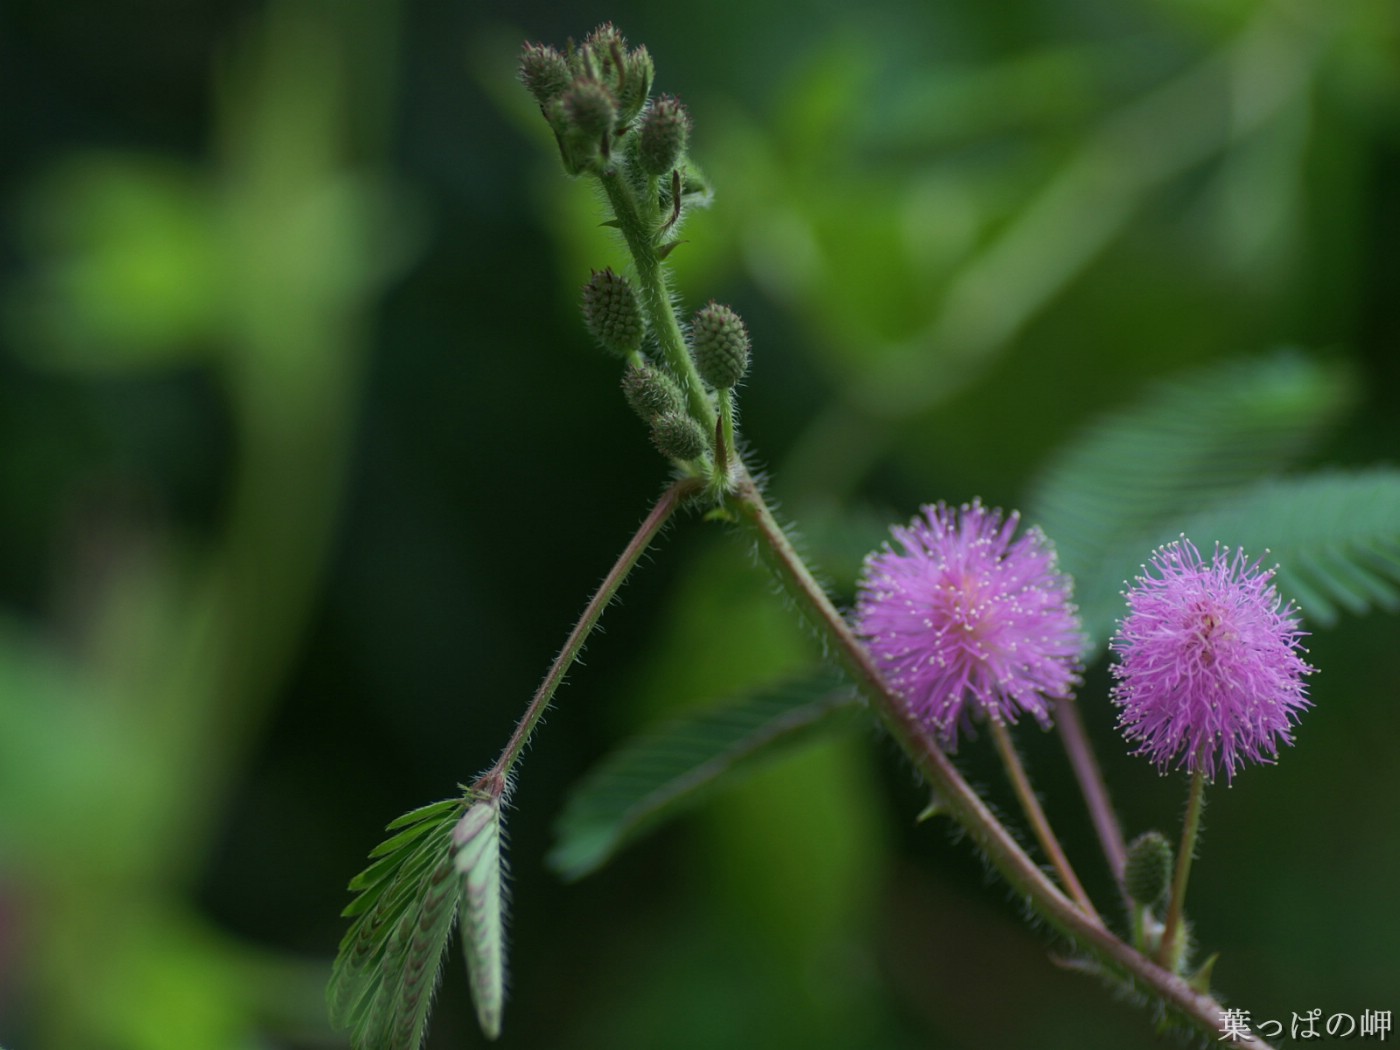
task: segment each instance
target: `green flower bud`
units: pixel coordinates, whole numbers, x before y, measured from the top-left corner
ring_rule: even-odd
[[[624,374],[622,382],[623,393],[628,403],[641,419],[649,423],[663,414],[683,414],[685,400],[679,385],[672,376],[648,363],[642,365],[629,368]]]
[[[574,80],[561,96],[545,106],[544,112],[555,133],[566,171],[574,176],[594,168],[600,155],[606,158],[610,147],[610,138],[616,111],[612,95],[600,82],[586,78]]]
[[[659,176],[670,173],[680,162],[686,148],[690,126],[690,118],[684,106],[675,97],[661,96],[643,114],[640,133],[639,160],[644,170],[650,175]]]
[[[587,329],[606,351],[624,357],[640,348],[644,332],[644,323],[641,308],[630,284],[626,278],[608,268],[600,272],[595,271],[582,289],[582,312]]]
[[[691,460],[700,458],[707,451],[708,443],[702,428],[689,416],[678,412],[669,412],[658,416],[652,421],[651,436],[654,445],[661,454],[673,460]]]
[[[1170,882],[1173,863],[1173,850],[1167,838],[1160,832],[1153,830],[1138,836],[1128,847],[1128,853],[1124,871],[1124,883],[1129,895],[1140,904],[1151,907],[1165,897]]]
[[[627,40],[611,23],[604,23],[586,37],[577,57],[582,76],[599,81],[611,90],[615,99],[620,100],[627,83],[628,63]]]
[[[619,127],[627,125],[641,113],[650,93],[654,77],[654,63],[646,47],[642,45],[626,56],[622,80],[618,88]]]
[[[519,71],[519,79],[543,108],[564,94],[573,79],[567,62],[563,55],[554,48],[526,43],[523,48]]]
[[[569,133],[587,141],[600,142],[603,136],[611,132],[616,116],[616,106],[611,93],[598,80],[578,79],[566,89],[562,97],[563,111]]]
[[[697,369],[703,380],[719,391],[736,386],[748,370],[750,351],[750,340],[743,322],[731,308],[712,301],[696,313],[691,326],[690,345]]]
[[[614,58],[618,56],[625,58],[627,51],[627,41],[621,32],[610,22],[605,22],[597,27],[584,39],[583,48],[592,58],[599,72],[605,75],[613,75],[622,71],[615,68]]]

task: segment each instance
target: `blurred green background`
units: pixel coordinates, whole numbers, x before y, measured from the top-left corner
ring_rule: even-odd
[[[1293,345],[1349,375],[1355,406],[1308,463],[1393,464],[1400,448],[1400,30],[1394,0],[1202,0],[651,4],[228,2],[9,0],[0,15],[0,749],[0,1044],[14,1050],[207,1050],[343,1046],[324,1020],[323,991],[351,878],[389,820],[489,765],[577,613],[661,485],[665,470],[616,392],[616,368],[589,347],[573,306],[588,269],[622,261],[588,189],[561,176],[551,139],[512,73],[521,39],[560,43],[610,18],[657,58],[659,90],[682,96],[696,120],[693,152],[719,191],[674,257],[682,298],[732,302],[757,344],[742,423],[775,493],[842,601],[883,526],[938,498],[1017,506],[1050,451],[1098,413],[1187,368]],[[513,987],[501,1045],[525,1047],[1115,1047],[1151,1044],[1148,1016],[1052,962],[967,846],[915,818],[925,801],[905,764],[873,732],[792,754],[574,886],[545,870],[551,823],[573,781],[626,735],[672,711],[808,664],[815,656],[737,537],[690,520],[672,530],[606,620],[527,757],[511,817]],[[1392,751],[1400,729],[1397,617],[1376,613],[1312,638],[1315,704],[1282,762],[1215,790],[1190,906],[1222,991],[1257,1019],[1400,1008],[1400,810]],[[1175,825],[1185,785],[1121,754],[1101,665],[1089,672],[1081,703],[1130,831]],[[1092,892],[1111,892],[1056,739],[1022,734],[1036,780]],[[479,1045],[459,957],[453,952],[427,1045]],[[960,763],[1009,812],[999,774],[974,744]]]

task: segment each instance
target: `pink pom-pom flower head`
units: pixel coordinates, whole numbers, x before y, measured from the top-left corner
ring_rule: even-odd
[[[1013,539],[1020,516],[986,508],[976,501],[955,510],[942,503],[926,507],[907,527],[890,530],[900,550],[887,545],[867,557],[858,590],[855,625],[889,684],[946,749],[955,749],[959,732],[975,715],[1013,724],[1026,712],[1045,728],[1051,724],[1050,699],[1069,696],[1078,678],[1084,640],[1071,595],[1071,579],[1057,569],[1054,549],[1037,527]]]
[[[1273,763],[1280,744],[1292,744],[1292,725],[1308,705],[1304,676],[1314,671],[1301,657],[1304,633],[1292,604],[1284,604],[1272,583],[1273,571],[1248,560],[1243,553],[1218,546],[1208,563],[1186,537],[1158,549],[1126,595],[1129,608],[1109,647],[1121,660],[1111,670],[1117,680],[1111,695],[1120,712],[1119,725],[1129,742],[1164,771],[1172,765],[1213,778],[1223,772],[1228,782],[1245,762]]]

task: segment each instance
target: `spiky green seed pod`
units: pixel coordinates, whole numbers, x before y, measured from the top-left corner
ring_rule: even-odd
[[[566,60],[562,54],[552,47],[526,43],[523,49],[519,70],[519,78],[531,94],[542,107],[547,106],[567,90],[573,78]]]
[[[718,390],[724,390],[736,386],[747,372],[750,354],[750,340],[742,319],[728,306],[712,301],[697,312],[692,322],[690,337],[690,345],[697,369],[703,380]]]
[[[669,412],[658,416],[651,423],[651,438],[658,451],[668,458],[675,460],[691,460],[700,458],[707,450],[708,442],[702,429],[690,416],[677,412]]]
[[[624,357],[641,348],[644,331],[644,323],[641,308],[633,289],[626,278],[607,268],[602,272],[595,271],[583,287],[581,307],[586,327],[603,348],[611,353]]]
[[[657,417],[668,414],[682,414],[684,410],[684,396],[676,380],[669,374],[648,363],[628,368],[622,379],[622,389],[627,402],[642,420],[649,423]]]
[[[1167,838],[1160,832],[1153,830],[1138,836],[1129,846],[1124,872],[1125,887],[1132,898],[1140,904],[1150,907],[1154,906],[1165,897],[1170,883],[1173,863],[1173,850]]]
[[[672,96],[662,96],[653,102],[641,118],[639,160],[644,171],[653,176],[667,175],[678,165],[686,148],[690,126],[690,118],[684,106]]]

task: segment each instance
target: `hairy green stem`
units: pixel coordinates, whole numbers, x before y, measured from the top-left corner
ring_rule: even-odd
[[[716,417],[714,409],[696,370],[674,311],[656,238],[659,219],[654,200],[649,206],[639,200],[624,176],[617,169],[606,169],[598,176],[633,259],[641,295],[641,304],[649,326],[667,363],[686,396],[690,413],[708,435],[714,432]]]
[[[1158,954],[1158,961],[1165,967],[1174,971],[1179,969],[1185,944],[1182,934],[1185,897],[1192,863],[1200,828],[1200,819],[1203,808],[1205,777],[1205,768],[1198,768],[1192,776],[1180,847],[1178,852],[1169,905]]]
[[[723,390],[718,393],[721,413],[722,435],[721,439],[724,447],[727,460],[732,463],[736,459],[734,409],[735,395],[734,390]]]
[[[1013,788],[1036,837],[1059,877],[1062,884],[1082,910],[1091,917],[1099,919],[1097,912],[1070,864],[1037,798],[1005,724],[998,720],[989,719],[992,735]]]
[[[1063,934],[1094,954],[1108,969],[1156,995],[1167,1006],[1213,1037],[1218,1035],[1222,1009],[1216,999],[1193,988],[1187,981],[1138,952],[1106,928],[1099,918],[1080,909],[1036,865],[965,780],[892,690],[864,647],[819,584],[771,512],[756,482],[740,462],[728,503],[735,516],[755,535],[760,549],[772,564],[780,583],[811,622],[898,743],[936,791],[952,817],[964,828],[1010,885],[1036,912]],[[1260,1050],[1267,1050],[1267,1043],[1256,1042]]]
[[[511,772],[571,665],[576,659],[605,609],[652,541],[679,506],[702,487],[703,482],[694,478],[683,478],[672,483],[658,500],[595,592],[537,690],[511,737],[495,764],[477,782],[489,793],[500,797],[506,791]]]

